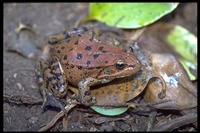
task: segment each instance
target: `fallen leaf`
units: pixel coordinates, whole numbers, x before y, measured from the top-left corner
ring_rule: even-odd
[[[16,30],[11,37],[11,43],[8,48],[8,51],[12,51],[17,52],[25,57],[29,58],[33,58],[35,56],[37,41],[36,34],[34,30],[30,27],[20,23],[18,28]]]

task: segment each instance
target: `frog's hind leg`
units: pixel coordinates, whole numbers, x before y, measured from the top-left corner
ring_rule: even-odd
[[[51,71],[50,73],[54,75],[54,79],[52,80],[53,86],[52,90],[57,97],[64,97],[66,95],[67,91],[67,87],[68,83],[66,79],[64,71],[60,63],[58,58],[56,57],[52,57],[51,66]]]
[[[67,114],[65,109],[61,103],[57,100],[53,94],[55,93],[51,91],[53,90],[52,88],[56,89],[56,87],[59,91],[58,87],[59,89],[58,83],[56,83],[56,75],[53,75],[50,68],[49,67],[49,66],[45,61],[41,60],[36,64],[37,66],[37,71],[36,69],[37,76],[37,80],[39,87],[39,89],[43,97],[43,103],[42,108],[44,108],[49,105],[52,106],[60,108],[65,114]]]

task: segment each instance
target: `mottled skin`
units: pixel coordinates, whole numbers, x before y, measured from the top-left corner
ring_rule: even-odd
[[[47,100],[46,96],[47,96],[49,90],[51,90],[53,96],[57,97],[64,96],[67,90],[67,83],[69,82],[77,87],[78,85],[80,102],[86,106],[92,105],[96,103],[96,99],[93,95],[92,97],[90,91],[90,86],[106,83],[111,81],[116,78],[120,78],[129,76],[137,72],[141,69],[141,64],[134,55],[131,48],[126,48],[126,49],[118,47],[107,45],[105,40],[96,35],[94,31],[90,33],[86,27],[82,29],[75,29],[70,32],[64,32],[60,35],[56,35],[50,38],[49,43],[56,45],[50,50],[51,55],[50,60],[52,60],[48,63],[40,59],[39,67],[37,72],[38,76],[38,81],[40,85],[40,90],[44,98],[44,105]]]

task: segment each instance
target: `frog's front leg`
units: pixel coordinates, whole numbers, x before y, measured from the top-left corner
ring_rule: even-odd
[[[87,78],[86,78],[81,81],[78,83],[79,95],[82,105],[83,103],[86,106],[90,106],[95,104],[97,102],[95,96],[91,96],[90,87],[91,86],[98,84],[106,83],[112,80],[110,79],[105,79],[101,80],[103,79],[99,80],[91,77]]]
[[[66,113],[66,111],[62,104],[55,98],[61,97],[66,94],[66,86],[65,77],[63,74],[63,72],[61,66],[58,61],[57,58],[52,58],[51,64],[51,68],[49,64],[48,64],[43,60],[39,60],[37,63],[37,71],[36,69],[37,74],[39,89],[43,97],[43,108],[48,105],[54,106],[59,108]]]

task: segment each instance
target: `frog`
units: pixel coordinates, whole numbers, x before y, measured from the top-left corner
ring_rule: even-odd
[[[158,98],[162,102],[165,97],[166,89],[166,85],[165,81],[162,76],[160,76],[153,68],[152,59],[151,57],[155,54],[153,54],[148,51],[144,49],[139,48],[138,43],[134,41],[132,48],[135,56],[137,56],[142,65],[141,71],[138,72],[133,75],[126,77],[115,79],[108,83],[95,86],[91,86],[91,94],[95,96],[97,100],[97,103],[93,106],[96,106],[106,108],[106,107],[110,108],[121,107],[129,104],[129,103],[133,105],[133,102],[145,92],[148,85],[155,81],[156,83],[157,81],[160,86],[160,90],[155,94],[151,94]],[[76,94],[78,94],[77,88],[73,86],[69,86],[69,90]]]
[[[63,110],[65,110],[61,103],[57,99],[65,96],[68,90],[68,84],[75,85],[78,89],[78,98],[81,103],[86,106],[90,106],[97,103],[95,96],[91,95],[90,87],[93,86],[110,82],[115,79],[127,77],[133,75],[139,71],[142,67],[140,62],[137,58],[133,53],[133,49],[130,47],[117,47],[113,45],[108,45],[107,41],[101,37],[99,35],[96,29],[92,30],[85,27],[80,28],[75,28],[71,31],[65,31],[61,33],[56,34],[50,37],[48,43],[52,45],[52,47],[50,50],[50,56],[47,61],[40,59],[37,63],[37,67],[36,71],[38,79],[39,89],[43,97],[43,107],[49,104],[53,106],[57,106]]]

